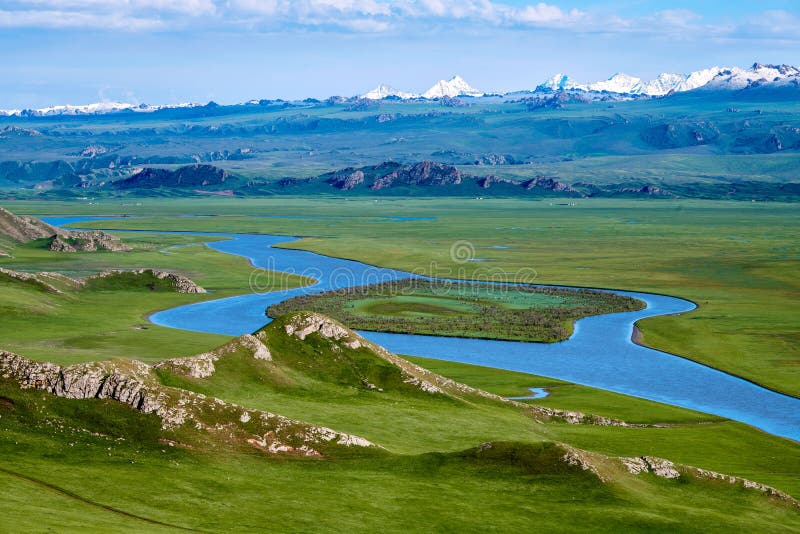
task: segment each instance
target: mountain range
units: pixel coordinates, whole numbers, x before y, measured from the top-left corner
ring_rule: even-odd
[[[756,63],[746,70],[737,67],[727,68],[713,67],[693,72],[687,75],[671,73],[663,73],[653,80],[645,80],[619,72],[606,80],[584,84],[579,83],[565,74],[557,74],[537,87],[536,91],[566,91],[605,92],[632,95],[663,96],[676,92],[682,92],[700,89],[739,90],[754,86],[768,84],[785,85],[791,83],[800,84],[800,69],[787,65],[768,65]]]
[[[431,100],[460,97],[507,96],[523,93],[542,94],[561,92],[589,95],[609,95],[621,98],[650,97],[661,97],[694,90],[740,90],[764,86],[787,87],[800,87],[800,68],[789,65],[775,65],[756,63],[746,69],[735,67],[726,68],[714,67],[699,70],[688,74],[662,73],[651,81],[623,73],[618,73],[605,80],[587,83],[580,83],[566,74],[559,73],[534,88],[506,93],[486,92],[479,90],[457,75],[447,80],[441,79],[423,93],[406,92],[383,83],[354,99],[381,100],[388,99],[403,100],[424,99]],[[145,113],[168,109],[197,108],[212,104],[186,103],[159,105],[136,104],[119,102],[101,102],[84,105],[59,105],[36,109],[0,109],[0,117],[41,117],[63,115],[94,115],[124,112]],[[242,105],[257,105],[272,101],[252,100]]]

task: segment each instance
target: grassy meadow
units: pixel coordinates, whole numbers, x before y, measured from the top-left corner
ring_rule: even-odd
[[[207,531],[517,531],[530,527],[584,531],[800,531],[798,508],[724,482],[685,477],[673,480],[609,470],[607,483],[552,461],[559,442],[609,456],[655,456],[768,484],[800,497],[798,444],[719,417],[537,376],[414,357],[413,362],[448,377],[502,396],[525,395],[529,387],[545,387],[550,395],[526,403],[600,415],[649,426],[631,427],[537,423],[521,408],[485,401],[432,398],[399,389],[377,393],[342,380],[342,362],[313,340],[299,348],[277,335],[270,338],[276,366],[267,372],[252,360],[233,355],[218,362],[216,374],[203,380],[161,373],[162,383],[362,436],[384,448],[376,453],[319,459],[277,458],[255,452],[172,447],[159,438],[158,420],[109,401],[60,399],[0,381],[0,487],[7,496],[0,531],[103,530],[126,532],[194,530]],[[94,226],[119,229],[255,232],[305,236],[289,246],[406,270],[426,269],[429,274],[468,278],[490,273],[512,278],[519,268],[537,271],[536,282],[651,291],[689,298],[700,305],[694,313],[641,321],[644,343],[707,363],[791,394],[800,394],[797,317],[798,213],[794,205],[673,201],[529,201],[460,199],[378,200],[285,199],[145,201],[140,205],[17,202],[3,205],[19,214],[132,214],[142,217],[99,222]],[[68,363],[114,358],[161,359],[207,351],[230,338],[156,327],[145,320],[148,313],[180,304],[247,292],[251,268],[245,260],[200,246],[206,237],[115,231],[135,249],[132,253],[56,254],[35,243],[7,248],[13,257],[0,259],[0,267],[28,271],[58,271],[77,276],[114,268],[148,267],[182,272],[210,291],[208,295],[186,295],[138,287],[90,288],[55,294],[7,281],[0,284],[0,348],[41,360]],[[449,256],[452,242],[466,239],[483,262],[457,263]],[[480,443],[495,443],[493,455],[481,455]],[[392,221],[396,215],[430,220]]]
[[[315,311],[336,319],[354,329],[387,332],[541,342],[555,342],[567,339],[573,331],[574,322],[583,317],[605,313],[639,310],[646,306],[641,301],[628,297],[609,293],[587,290],[579,292],[555,288],[516,287],[507,285],[458,283],[408,279],[404,280],[296,297],[269,307],[266,313],[273,318],[292,311]]]
[[[692,313],[647,319],[639,324],[644,344],[705,363],[791,395],[800,395],[800,335],[796,318],[800,313],[798,294],[800,276],[800,212],[795,204],[669,200],[608,200],[416,199],[332,199],[310,198],[203,200],[144,200],[140,206],[111,200],[98,206],[72,203],[23,202],[7,204],[13,211],[42,214],[126,214],[144,217],[94,223],[97,227],[137,229],[202,230],[268,233],[304,236],[303,240],[283,245],[384,266],[447,277],[470,278],[484,276],[511,279],[522,269],[536,271],[535,282],[656,292],[692,300],[700,306]],[[482,262],[456,263],[450,256],[450,246],[461,239],[471,243]],[[203,218],[174,218],[182,213],[217,215]],[[396,216],[430,218],[434,220],[391,221]],[[313,218],[296,218],[299,213]]]
[[[63,294],[47,293],[0,278],[0,308],[3,312],[0,333],[2,348],[31,358],[63,364],[114,358],[134,358],[149,362],[171,357],[197,354],[226,340],[225,336],[182,331],[151,324],[146,317],[153,312],[199,301],[240,294],[247,290],[253,267],[243,258],[218,252],[202,245],[217,238],[138,233],[119,233],[122,239],[134,248],[133,252],[113,253],[109,252],[65,254],[50,251],[39,241],[15,247],[12,258],[0,258],[0,267],[23,271],[57,271],[71,277],[78,278],[111,269],[153,268],[183,273],[207,290],[208,294],[181,294],[171,291],[152,291],[145,287],[97,288],[64,288]],[[260,272],[264,286],[283,287],[285,277]],[[298,276],[285,279],[291,286],[303,285],[306,281]]]

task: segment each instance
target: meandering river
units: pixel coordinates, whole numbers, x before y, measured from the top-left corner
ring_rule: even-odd
[[[360,334],[393,352],[485,366],[545,376],[705,412],[749,424],[770,433],[800,441],[800,399],[780,394],[728,374],[674,355],[637,345],[630,340],[636,320],[654,316],[687,312],[695,308],[693,303],[669,296],[623,291],[613,292],[643,300],[648,305],[645,310],[587,317],[577,322],[572,336],[566,341],[548,344],[366,332]],[[277,244],[289,242],[297,238],[280,236],[197,232],[174,232],[181,234],[228,238],[207,243],[211,249],[247,258],[255,267],[310,276],[319,281],[314,286],[267,293],[258,292],[182,306],[153,314],[149,319],[155,324],[179,329],[235,336],[255,331],[271,320],[264,313],[268,306],[302,294],[409,277],[409,273],[388,269],[381,269],[358,262],[324,256],[305,251],[275,248]],[[104,218],[74,217],[52,217],[43,219],[54,226]],[[256,270],[252,285],[258,286]]]

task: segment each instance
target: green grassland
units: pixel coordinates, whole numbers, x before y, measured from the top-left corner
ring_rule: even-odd
[[[539,288],[492,284],[471,284],[408,279],[399,281],[296,297],[272,306],[266,312],[272,318],[294,311],[315,311],[334,318],[354,329],[387,332],[543,342],[557,342],[568,338],[572,334],[574,321],[592,315],[641,309],[645,304],[632,298],[602,292],[586,290],[579,292],[555,288]]]
[[[560,441],[567,437],[613,455],[626,449],[641,454],[670,454],[678,462],[703,456],[699,466],[761,476],[756,478],[796,494],[797,446],[741,425],[710,418],[700,426],[697,414],[639,400],[639,407],[652,420],[682,412],[687,420],[666,428],[636,429],[535,422],[522,408],[476,397],[430,396],[397,381],[396,370],[362,348],[338,352],[316,334],[302,342],[285,334],[280,319],[265,329],[273,361],[266,364],[233,352],[221,360],[211,379],[188,379],[162,371],[161,381],[233,400],[251,408],[266,408],[339,429],[357,430],[387,450],[337,455],[322,459],[276,458],[254,450],[169,446],[161,440],[157,417],[141,415],[111,401],[62,399],[0,381],[0,484],[12,494],[13,511],[0,517],[3,530],[42,530],[84,526],[132,531],[187,528],[208,531],[288,530],[293,531],[426,531],[477,530],[515,531],[531,524],[554,531],[566,523],[578,531],[726,530],[746,528],[800,530],[800,514],[794,507],[730,484],[698,479],[689,475],[670,481],[648,475],[632,476],[609,464],[604,467],[605,482],[560,460]],[[521,374],[439,362],[448,374],[476,385],[501,389],[543,379]],[[362,372],[384,391],[367,390],[359,385]],[[591,389],[586,388],[586,401],[592,403]],[[42,505],[53,506],[42,518]],[[475,448],[489,440],[492,448]]]
[[[155,291],[143,284],[122,284],[118,287],[109,287],[96,281],[87,288],[64,288],[61,295],[0,278],[0,308],[3,314],[0,330],[3,348],[32,358],[59,363],[72,363],[117,357],[134,358],[149,362],[170,357],[195,354],[228,339],[224,336],[181,331],[150,324],[146,317],[153,312],[184,304],[246,292],[253,268],[242,258],[218,252],[203,246],[203,242],[218,239],[160,234],[120,233],[121,237],[134,248],[133,252],[68,254],[50,251],[42,242],[33,242],[15,247],[11,258],[0,258],[0,267],[23,271],[56,271],[77,278],[112,269],[156,268],[181,272],[208,290],[209,294],[180,294],[173,291]],[[303,278],[259,271],[264,287],[298,286],[306,282]]]
[[[534,525],[545,530],[616,531],[726,531],[737,530],[800,531],[797,509],[727,483],[684,477],[676,481],[613,472],[608,483],[553,462],[554,444],[561,442],[609,456],[652,455],[765,483],[798,497],[800,464],[797,444],[725,419],[542,377],[420,358],[413,361],[440,374],[504,396],[525,395],[527,387],[546,387],[551,395],[528,403],[655,425],[641,428],[535,422],[522,408],[473,399],[432,398],[403,388],[388,370],[355,350],[344,362],[313,337],[303,344],[279,335],[279,322],[269,330],[274,363],[266,368],[236,353],[218,362],[215,375],[203,380],[161,372],[161,382],[362,436],[386,448],[384,452],[317,459],[272,458],[255,451],[171,447],[160,440],[157,420],[108,401],[60,399],[0,381],[0,485],[7,494],[0,530],[46,531],[84,527],[87,523],[97,530],[314,531],[517,531]],[[437,275],[470,278],[488,265],[511,276],[520,266],[537,270],[537,282],[658,291],[694,299],[701,308],[679,317],[642,321],[644,341],[793,392],[795,367],[781,362],[798,360],[796,324],[797,214],[794,206],[673,201],[581,201],[573,208],[544,202],[443,200],[336,201],[321,199],[235,200],[147,201],[135,207],[110,202],[91,207],[93,214],[161,215],[157,218],[104,221],[98,227],[255,232],[313,236],[288,245],[400,268],[427,268]],[[136,287],[90,287],[57,295],[9,281],[1,289],[0,347],[43,360],[65,363],[121,357],[154,360],[206,351],[228,339],[147,325],[146,313],[183,303],[246,292],[251,268],[245,260],[199,246],[204,237],[114,232],[135,248],[133,253],[57,254],[33,244],[11,247],[12,258],[0,258],[0,266],[22,270],[59,270],[76,276],[113,268],[151,267],[182,272],[213,292],[208,295],[185,295]],[[7,207],[19,213],[87,213],[87,204],[10,203]],[[466,238],[490,261],[481,265],[452,263],[449,252],[452,241]],[[348,373],[357,366],[386,390],[366,391]],[[431,221],[390,222],[382,216],[436,217]],[[496,443],[493,456],[482,455],[477,446],[488,441]],[[163,216],[188,213],[217,216],[197,218]],[[321,217],[317,219],[288,218],[299,213]]]
[[[538,283],[614,288],[664,293],[692,300],[700,306],[695,311],[678,316],[647,319],[639,323],[645,344],[687,357],[793,395],[800,395],[800,333],[797,328],[800,243],[799,213],[795,204],[690,201],[684,200],[579,200],[369,199],[284,198],[253,200],[145,201],[135,208],[114,200],[99,206],[63,203],[8,203],[19,213],[69,213],[159,215],[150,219],[130,219],[95,223],[96,227],[257,232],[306,236],[303,240],[283,245],[385,266],[447,277],[469,278],[487,273],[512,279],[519,269],[535,269]],[[457,240],[469,240],[486,262],[457,264],[450,257],[450,245]],[[392,222],[384,218],[398,215],[436,218],[432,220]],[[170,218],[183,211],[216,216],[204,218]],[[298,212],[321,218],[297,219]]]

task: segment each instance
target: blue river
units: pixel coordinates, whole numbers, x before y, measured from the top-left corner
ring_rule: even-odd
[[[545,376],[704,412],[746,423],[770,433],[800,441],[800,399],[780,394],[747,381],[678,356],[637,345],[631,339],[634,322],[647,317],[688,312],[696,307],[692,302],[670,296],[624,291],[613,292],[643,300],[648,306],[640,311],[600,315],[579,320],[571,337],[563,342],[548,344],[367,332],[358,333],[396,353],[473,364]],[[154,313],[149,319],[155,324],[179,329],[235,336],[255,331],[271,321],[264,313],[268,306],[298,295],[410,277],[410,273],[375,267],[353,261],[324,256],[307,251],[273,248],[278,244],[298,239],[282,236],[217,233],[170,232],[181,234],[226,238],[206,243],[211,249],[247,258],[254,267],[249,294],[196,303]],[[259,292],[259,279],[266,274],[262,269],[309,276],[319,282],[308,287],[266,292]],[[55,226],[108,217],[50,217],[43,220]]]

